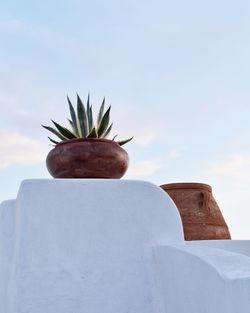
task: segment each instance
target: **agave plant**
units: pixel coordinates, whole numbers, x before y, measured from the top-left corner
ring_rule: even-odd
[[[90,98],[88,94],[87,106],[86,109],[81,99],[77,93],[77,110],[75,110],[68,96],[67,98],[70,112],[71,119],[67,119],[70,125],[70,129],[65,127],[52,120],[51,120],[55,127],[55,128],[48,126],[41,125],[55,135],[62,141],[79,138],[107,138],[112,130],[113,123],[110,124],[110,114],[111,106],[104,112],[105,102],[105,98],[104,98],[100,107],[97,119],[96,124],[95,124],[92,111],[92,105],[90,105]],[[129,142],[133,137],[125,140],[115,141],[121,146]],[[60,142],[48,137],[48,138],[53,144],[57,144]],[[117,136],[117,135],[112,138],[113,141]]]

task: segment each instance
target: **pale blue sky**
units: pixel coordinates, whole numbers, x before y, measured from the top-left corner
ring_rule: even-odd
[[[158,1],[48,1],[39,2],[29,1],[0,1],[0,107],[0,200],[15,197],[21,180],[28,178],[49,177],[44,162],[48,150],[47,132],[40,127],[40,123],[47,124],[51,117],[63,123],[68,115],[66,97],[68,93],[74,102],[76,90],[84,98],[91,92],[94,108],[98,107],[104,95],[112,106],[112,119],[114,123],[114,134],[119,133],[121,139],[133,135],[135,139],[125,147],[130,156],[130,168],[125,178],[149,180],[157,184],[181,181],[196,181],[211,184],[216,198],[235,238],[250,238],[249,214],[250,172],[250,93],[249,86],[250,61],[250,1],[214,1]]]

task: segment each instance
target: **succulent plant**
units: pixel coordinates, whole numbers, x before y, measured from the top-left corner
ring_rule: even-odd
[[[41,125],[55,135],[62,141],[79,138],[107,138],[111,131],[113,123],[110,124],[110,114],[111,106],[104,112],[105,102],[105,97],[103,100],[99,110],[97,120],[95,125],[93,116],[92,107],[90,104],[90,98],[88,94],[88,96],[86,109],[81,99],[77,93],[77,110],[75,110],[68,96],[67,98],[70,112],[71,119],[67,119],[70,125],[70,129],[65,127],[52,120],[51,120],[55,127],[55,128],[48,126]],[[133,137],[125,140],[115,141],[121,146],[129,142]],[[53,144],[57,144],[60,142],[48,137],[48,138]],[[113,142],[117,136],[117,135],[112,138]]]

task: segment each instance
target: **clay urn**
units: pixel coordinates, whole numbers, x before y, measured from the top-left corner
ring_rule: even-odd
[[[229,231],[220,209],[213,196],[211,186],[201,183],[172,183],[162,185],[161,188],[168,193],[168,195],[172,198],[180,213],[183,225],[185,240],[208,240],[231,239]]]

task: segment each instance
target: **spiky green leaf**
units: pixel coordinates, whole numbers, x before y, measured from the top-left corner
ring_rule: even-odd
[[[68,103],[69,105],[70,113],[72,121],[72,125],[71,125],[74,132],[79,136],[79,125],[76,113],[74,108],[68,96],[67,97]]]
[[[60,132],[55,129],[51,127],[42,125],[42,127],[48,130],[58,137],[59,139],[63,140],[68,139],[60,133]]]
[[[93,130],[92,129],[94,126],[93,117],[92,106],[90,106],[90,108],[89,106],[87,110],[88,120],[89,126],[89,130]]]
[[[88,134],[87,138],[97,138],[98,136],[97,132],[95,127],[93,127],[93,128],[89,134]]]
[[[133,139],[133,137],[130,138],[125,140],[119,141],[116,142],[121,146],[127,143]]]
[[[88,135],[89,131],[88,119],[85,108],[78,94],[77,95],[77,113],[80,126],[81,136],[81,137],[85,138]]]
[[[49,137],[48,138],[53,144],[57,144],[60,143],[56,141]]]
[[[89,130],[88,130],[90,133],[94,125],[93,124],[93,119],[92,106],[90,104],[89,94],[88,93],[87,108],[87,116],[88,118]]]
[[[98,128],[97,132],[99,137],[101,137],[107,129],[109,124],[110,118],[110,112],[111,106],[110,106],[103,116],[103,117]]]
[[[87,113],[88,113],[90,106],[90,96],[88,93],[87,104]]]
[[[109,134],[112,128],[113,124],[113,122],[107,129],[103,135],[102,138],[106,138]]]
[[[97,126],[99,129],[99,126],[103,117],[104,108],[105,104],[105,97],[104,97],[100,108],[98,113],[97,122]]]
[[[74,126],[72,120],[68,119],[68,121],[73,131],[74,131]]]
[[[57,129],[61,134],[63,136],[67,138],[68,139],[72,139],[77,138],[76,134],[75,134],[71,131],[68,129],[64,127],[52,120],[53,123]]]

